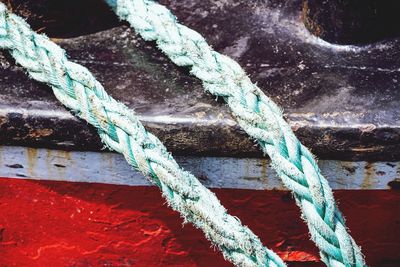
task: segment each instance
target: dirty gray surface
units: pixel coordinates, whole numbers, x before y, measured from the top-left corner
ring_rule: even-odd
[[[301,1],[186,1],[161,1],[173,9],[179,20],[202,33],[215,49],[238,60],[250,76],[265,93],[284,108],[285,115],[302,142],[321,158],[352,160],[398,160],[400,156],[400,116],[398,110],[400,95],[398,84],[400,80],[400,38],[362,47],[332,45],[309,35],[301,21]],[[152,43],[145,43],[124,25],[109,30],[76,38],[57,41],[68,53],[72,60],[86,66],[102,83],[111,95],[134,109],[141,117],[148,130],[156,134],[172,152],[179,155],[248,156],[262,156],[255,144],[239,129],[229,111],[223,102],[204,92],[199,81],[189,75],[188,69],[175,67]],[[75,118],[59,104],[48,88],[28,79],[22,69],[16,66],[7,54],[0,54],[0,144],[58,148],[76,150],[99,150],[102,146],[94,130],[85,123]]]

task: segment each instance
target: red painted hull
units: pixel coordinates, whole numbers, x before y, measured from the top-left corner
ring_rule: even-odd
[[[182,226],[182,220],[177,213],[168,208],[156,187],[134,187],[110,185],[23,180],[0,178],[0,266],[207,266],[232,266],[224,261],[220,253],[212,248],[201,232],[190,225]],[[298,209],[287,192],[277,191],[262,191],[227,189],[214,190],[231,214],[236,215],[258,235],[266,245],[275,251],[293,266],[323,266],[318,260],[318,253],[308,236],[305,224],[301,221]],[[359,191],[336,191],[335,195],[339,202],[340,208],[347,217],[347,222],[355,239],[361,245],[369,266],[400,266],[400,191],[385,191],[361,190]]]

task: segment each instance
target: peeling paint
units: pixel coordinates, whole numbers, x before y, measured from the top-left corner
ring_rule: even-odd
[[[91,152],[67,151],[33,148],[0,146],[0,163],[3,162],[5,167],[0,169],[0,176],[11,177],[20,177],[32,179],[91,182],[113,184],[120,184],[138,186],[143,185],[150,186],[150,182],[139,173],[134,171],[126,162],[122,155],[108,152]],[[202,182],[205,186],[213,188],[237,188],[263,190],[270,189],[284,190],[285,188],[275,172],[271,167],[268,159],[260,158],[194,157],[188,156],[177,156],[177,160],[180,165],[198,177],[203,177]],[[398,172],[400,162],[354,162],[330,160],[320,160],[319,165],[322,172],[334,189],[391,189],[390,182],[400,176]],[[22,168],[11,168],[6,166],[17,166]]]

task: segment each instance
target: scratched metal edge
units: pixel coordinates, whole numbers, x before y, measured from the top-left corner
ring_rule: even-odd
[[[91,152],[67,151],[48,149],[7,146],[0,146],[0,177],[23,179],[97,183],[133,186],[148,186],[153,185],[142,174],[132,170],[121,154],[106,152],[107,153]],[[194,174],[206,187],[213,188],[265,190],[286,190],[278,176],[271,166],[269,160],[264,158],[243,158],[221,157],[178,156],[176,159],[180,166]],[[400,181],[397,177],[400,169],[400,162],[380,162],[321,160],[319,164],[322,172],[327,178],[333,189],[358,190],[378,189],[382,190],[399,189]]]
[[[39,115],[37,111],[25,110],[0,110],[0,145],[7,145],[85,151],[97,151],[106,150],[97,134],[96,130],[85,122],[75,117],[67,111],[63,112],[43,111]],[[151,116],[142,116],[141,120],[147,129],[158,137],[174,155],[219,156],[242,157],[263,157],[256,143],[249,138],[235,123],[220,121],[199,122],[190,117],[180,118],[172,115],[168,121],[153,120]],[[363,131],[363,127],[349,127],[345,125],[324,126],[314,125],[310,122],[299,122],[290,120],[293,129],[300,140],[315,154],[322,159],[380,161],[396,161],[400,159],[400,142],[394,142],[391,136],[400,136],[400,128],[386,127],[377,127]]]

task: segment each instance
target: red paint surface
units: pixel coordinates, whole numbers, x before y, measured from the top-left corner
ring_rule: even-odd
[[[182,226],[182,220],[177,213],[167,208],[156,187],[135,187],[93,184],[8,179],[3,178],[0,181],[0,266],[196,266],[232,266],[225,262],[219,252],[212,249],[200,231],[189,225]],[[263,243],[278,253],[293,266],[323,266],[318,262],[318,254],[313,244],[308,238],[307,230],[300,218],[298,209],[288,193],[273,191],[229,190],[214,190],[231,214],[236,215],[262,239]],[[395,191],[367,191],[340,191],[335,194],[346,217],[353,236],[362,247],[370,266],[400,266],[400,193]]]

